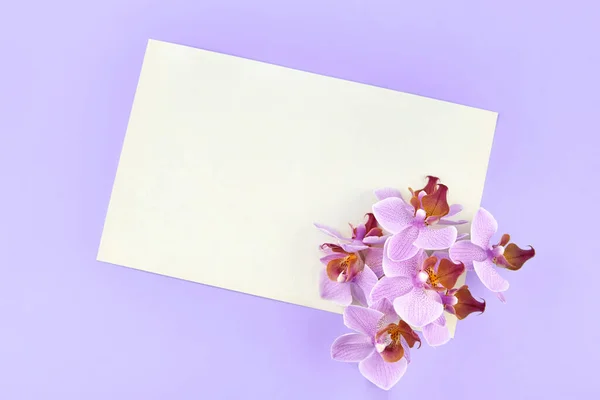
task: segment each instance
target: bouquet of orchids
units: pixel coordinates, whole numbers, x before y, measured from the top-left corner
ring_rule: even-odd
[[[503,294],[510,284],[498,274],[495,267],[516,271],[535,254],[534,248],[522,249],[510,242],[509,234],[503,234],[498,244],[490,243],[497,230],[497,222],[487,210],[480,208],[473,218],[470,235],[459,235],[455,226],[469,222],[464,220],[454,221],[448,219],[463,210],[460,205],[449,205],[447,201],[448,187],[440,183],[437,177],[428,176],[426,187],[415,191],[409,188],[412,196],[407,203],[398,190],[387,188],[374,191],[378,201],[373,206],[365,223],[352,228],[351,237],[346,237],[337,230],[317,223],[317,228],[335,239],[335,243],[324,243],[320,247],[325,254],[320,261],[327,266],[322,273],[320,284],[320,296],[346,307],[343,314],[344,324],[355,332],[340,336],[332,343],[331,354],[334,360],[345,362],[358,362],[361,374],[380,388],[387,390],[394,386],[404,374],[410,361],[410,351],[421,339],[415,330],[419,330],[429,346],[439,346],[448,342],[451,337],[449,318],[462,320],[472,313],[485,311],[486,303],[473,297],[464,281],[466,273],[474,271],[485,287],[496,294],[501,301],[505,301]]]

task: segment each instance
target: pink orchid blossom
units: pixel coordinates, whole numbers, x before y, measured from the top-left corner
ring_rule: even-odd
[[[331,355],[334,360],[345,362],[358,362],[361,374],[370,381],[381,389],[388,390],[398,382],[404,374],[410,361],[410,350],[420,339],[408,324],[400,320],[394,311],[390,302],[384,299],[370,308],[365,308],[357,306],[348,306],[344,312],[344,324],[356,332],[343,335],[337,338],[331,346]]]
[[[463,206],[459,204],[453,204],[449,206],[449,211],[444,217],[439,219],[437,223],[440,225],[463,225],[469,222],[466,220],[461,220],[455,221],[447,219],[448,218],[456,215],[463,210]],[[374,193],[378,201],[391,197],[398,198],[406,203],[400,191],[394,188],[385,187],[385,188],[376,189]],[[429,177],[430,183],[432,179],[438,179],[434,177]],[[430,190],[427,186],[423,190]],[[406,207],[411,207],[408,203]]]
[[[411,325],[420,328],[435,322],[439,325],[444,326],[443,313],[445,306],[443,292],[454,287],[458,278],[464,271],[464,266],[460,264],[454,264],[449,259],[430,257],[422,250],[410,259],[402,261],[395,261],[387,256],[388,240],[384,247],[383,268],[385,276],[377,282],[371,293],[369,300],[373,303],[385,298],[393,302],[394,308],[401,318]]]
[[[440,346],[450,341],[450,334],[443,311],[456,315],[459,319],[463,319],[471,313],[476,311],[483,312],[486,304],[473,299],[466,285],[458,289],[455,288],[458,278],[465,272],[465,267],[460,263],[454,263],[443,253],[436,252],[433,256],[429,257],[421,250],[412,258],[401,262],[394,261],[387,257],[384,247],[383,267],[385,275],[373,288],[369,300],[374,303],[387,299],[393,303],[395,310],[401,318],[411,325],[422,329],[425,340],[431,346]]]
[[[367,297],[378,279],[383,273],[381,264],[383,252],[381,245],[385,240],[381,229],[378,225],[374,215],[369,213],[367,222],[356,227],[351,226],[353,235],[349,238],[345,237],[335,229],[319,224],[314,225],[325,233],[337,239],[338,244],[330,243],[325,243],[320,247],[326,254],[320,261],[327,266],[322,272],[320,279],[320,294],[322,298],[330,300],[342,306],[347,306],[354,301],[366,306],[368,302]]]
[[[393,235],[387,241],[388,246],[387,255],[391,260],[398,261],[406,260],[415,256],[420,249],[431,250],[441,250],[449,248],[457,239],[457,230],[453,225],[438,229],[431,228],[437,224],[451,224],[455,222],[443,219],[451,213],[455,214],[460,211],[461,207],[455,205],[452,210],[447,202],[448,187],[438,183],[439,179],[430,175],[428,184],[422,189],[415,191],[411,189],[412,197],[409,203],[405,202],[398,191],[391,189],[382,189],[376,192],[376,196],[382,199],[373,205],[373,213],[382,227]],[[455,223],[462,223],[462,220]]]
[[[535,250],[530,245],[530,249],[522,249],[513,243],[509,244],[510,236],[505,233],[498,244],[491,245],[491,239],[498,229],[497,221],[486,209],[480,208],[475,214],[471,227],[471,239],[456,242],[449,250],[450,258],[454,261],[464,263],[468,270],[474,270],[481,281],[488,289],[498,294],[500,299],[503,300],[502,292],[506,291],[509,287],[509,283],[495,270],[494,265],[514,271],[520,269],[526,261],[535,256]]]

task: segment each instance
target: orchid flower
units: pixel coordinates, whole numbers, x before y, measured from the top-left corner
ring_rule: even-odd
[[[320,247],[326,254],[320,261],[326,265],[326,269],[322,272],[320,280],[320,294],[322,298],[330,300],[342,306],[347,306],[355,300],[359,303],[366,306],[368,302],[367,297],[378,279],[382,274],[382,261],[383,249],[381,245],[386,239],[378,225],[374,215],[369,213],[367,222],[356,227],[351,226],[352,230],[352,237],[346,238],[335,229],[319,224],[314,224],[318,229],[337,239],[338,244],[330,243],[325,243]]]
[[[474,270],[481,281],[488,289],[498,294],[500,299],[503,300],[502,292],[506,291],[509,287],[508,281],[501,277],[495,269],[493,265],[515,271],[520,269],[526,261],[535,256],[535,251],[533,247],[529,249],[522,249],[513,243],[509,243],[511,237],[505,233],[498,244],[490,245],[491,239],[498,229],[497,221],[486,209],[480,208],[475,214],[471,227],[471,239],[457,242],[449,248],[450,258],[454,261],[464,263],[467,269]]]
[[[410,361],[410,350],[418,340],[420,347],[420,339],[408,324],[400,320],[394,311],[390,302],[384,299],[370,308],[365,308],[357,306],[348,306],[344,312],[344,324],[349,328],[357,332],[343,335],[337,338],[331,346],[331,355],[334,360],[345,362],[358,362],[361,374],[370,381],[381,389],[388,390],[398,382],[404,374]]]
[[[385,275],[375,286],[372,291],[370,297],[371,302],[376,302],[383,298],[392,301],[396,311],[401,318],[411,325],[417,327],[423,327],[439,319],[444,311],[444,305],[442,301],[441,292],[454,287],[459,277],[464,271],[464,266],[460,264],[454,264],[448,259],[439,259],[435,256],[429,257],[422,249],[410,259],[403,261],[395,261],[387,256],[388,240],[384,247],[383,268]]]
[[[414,327],[422,328],[423,335],[430,346],[438,346],[444,344],[450,340],[450,333],[447,326],[444,311],[456,315],[459,319],[463,319],[472,312],[478,311],[483,312],[485,308],[485,302],[481,303],[472,298],[466,286],[455,289],[458,279],[465,271],[464,265],[454,263],[448,258],[437,252],[429,258],[422,249],[412,258],[401,262],[394,261],[387,257],[384,246],[383,268],[386,275],[375,285],[371,293],[370,300],[373,304],[386,298],[393,303],[395,310],[401,318]]]
[[[432,225],[439,224],[444,217],[449,215],[451,210],[447,200],[448,187],[438,183],[439,179],[430,175],[428,183],[424,188],[416,191],[411,190],[412,197],[409,203],[405,202],[397,191],[390,189],[377,190],[376,195],[382,199],[373,205],[373,213],[381,226],[393,235],[387,240],[388,245],[387,256],[394,261],[403,261],[415,256],[420,249],[433,250],[441,250],[449,248],[455,241],[457,237],[457,231],[455,227],[449,226],[439,229],[433,229]],[[455,206],[451,212],[455,213],[461,210],[460,206]],[[446,219],[443,223],[448,224]]]
[[[459,204],[449,205],[449,211],[444,217],[439,219],[437,223],[440,225],[461,225],[469,222],[466,220],[461,220],[455,221],[447,219],[448,218],[456,215],[463,210],[463,206]],[[393,197],[398,198],[405,201],[400,191],[394,188],[381,188],[374,191],[377,200],[382,200],[386,198]],[[415,192],[410,189],[412,196],[417,195],[417,198],[422,190],[426,193],[430,193],[434,188],[434,185],[439,178],[428,176],[428,183],[425,188]]]

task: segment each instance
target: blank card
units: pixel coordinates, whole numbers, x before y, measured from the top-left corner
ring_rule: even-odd
[[[480,204],[497,115],[493,112],[198,49],[153,40],[148,43],[107,214],[98,255],[100,261],[318,309],[340,313],[340,307],[319,298],[319,245],[328,239],[312,225],[314,221],[343,229],[349,222],[359,224],[374,202],[373,188],[386,187],[423,186],[427,174],[439,176],[450,188],[449,201],[465,206],[459,218],[470,219]],[[467,233],[467,224],[459,229]]]

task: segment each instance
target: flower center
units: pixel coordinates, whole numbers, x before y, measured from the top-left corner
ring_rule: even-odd
[[[420,222],[423,222],[425,219],[427,215],[426,216],[426,211],[420,208],[418,210],[417,208],[415,215],[415,219]]]
[[[500,245],[495,245],[490,249],[492,250],[488,250],[488,254],[491,255],[492,261],[496,265],[498,261],[498,257],[504,256],[503,255],[505,250],[504,246]]]
[[[401,338],[401,330],[399,325],[392,323],[378,333],[375,344],[376,350],[380,353],[384,351],[387,347],[393,344],[400,344]]]
[[[330,261],[327,267],[327,273],[330,280],[340,283],[351,281],[356,275],[362,271],[362,263],[357,253],[350,253],[344,257]]]
[[[428,278],[428,283],[433,286],[437,286],[440,282],[438,277],[434,271],[435,270],[431,267],[428,267],[424,272],[427,274]]]

